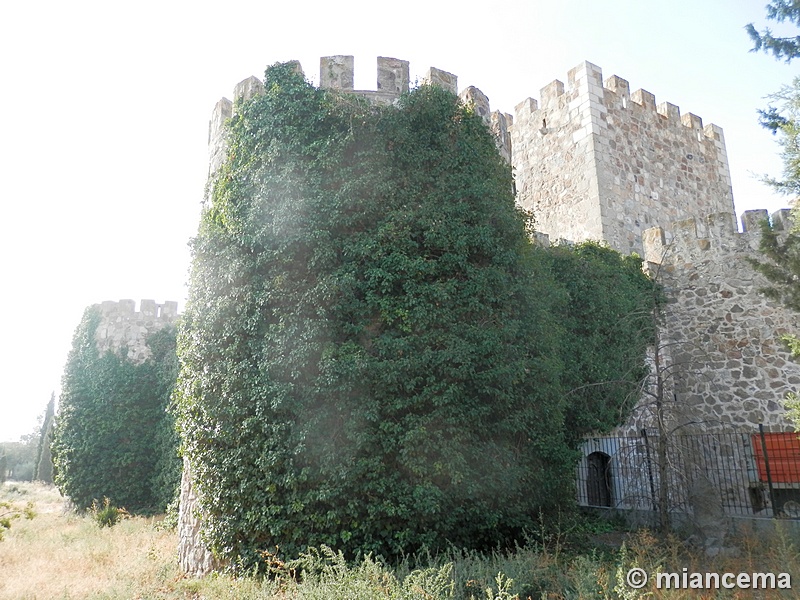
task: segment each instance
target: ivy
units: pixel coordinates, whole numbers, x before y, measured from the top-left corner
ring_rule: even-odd
[[[165,411],[176,379],[177,365],[175,346],[175,328],[165,328],[151,335],[147,342],[153,353],[151,358],[138,365],[113,352],[99,352],[95,342],[95,333],[101,318],[98,307],[89,307],[77,328],[63,377],[59,413],[56,420],[52,448],[56,486],[81,509],[88,509],[96,500],[107,498],[133,512],[162,512],[176,492],[180,474],[174,419]]]

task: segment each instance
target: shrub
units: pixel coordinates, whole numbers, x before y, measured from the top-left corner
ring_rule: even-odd
[[[123,508],[117,507],[112,505],[110,499],[107,496],[100,507],[95,499],[93,502],[90,511],[93,519],[99,527],[113,527],[119,520],[130,517],[128,512]]]
[[[35,515],[33,503],[29,501],[22,509],[10,502],[4,501],[0,501],[0,541],[2,541],[6,530],[10,529],[13,521],[22,517],[29,519],[33,519]]]

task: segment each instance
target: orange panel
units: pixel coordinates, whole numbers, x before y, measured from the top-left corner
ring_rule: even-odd
[[[764,444],[766,448],[769,464],[772,483],[800,483],[800,438],[796,432],[787,433],[764,433]],[[766,465],[760,434],[754,434],[752,440],[760,482],[768,482]]]

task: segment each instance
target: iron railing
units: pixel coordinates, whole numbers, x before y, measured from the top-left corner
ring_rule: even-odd
[[[761,428],[749,431],[722,431],[706,433],[667,435],[663,439],[644,430],[637,437],[599,437],[587,439],[583,445],[583,456],[577,468],[577,498],[580,505],[651,511],[659,511],[659,498],[666,498],[668,511],[690,513],[719,511],[726,515],[800,518],[800,433],[787,431],[771,431]],[[665,480],[665,490],[661,482],[662,473]]]

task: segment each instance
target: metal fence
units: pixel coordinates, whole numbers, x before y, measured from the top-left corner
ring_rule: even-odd
[[[659,511],[659,498],[666,498],[669,511],[689,514],[716,506],[726,515],[769,517],[800,518],[800,439],[797,432],[771,431],[761,428],[750,431],[725,431],[697,434],[682,434],[660,437],[643,430],[638,437],[602,437],[587,439],[583,445],[583,455],[577,470],[577,492],[579,505],[651,511]],[[661,486],[662,478],[665,482],[665,491]]]

